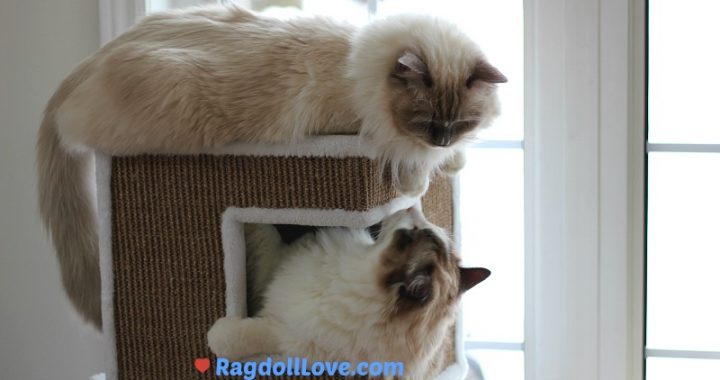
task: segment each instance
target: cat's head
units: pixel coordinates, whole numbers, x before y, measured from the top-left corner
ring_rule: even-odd
[[[364,125],[363,132],[382,141],[411,141],[415,147],[440,151],[470,141],[480,129],[488,127],[499,113],[499,103],[497,97],[497,84],[507,82],[506,77],[488,61],[475,42],[452,23],[429,16],[417,15],[398,15],[375,21],[362,29],[353,42],[350,64],[350,75],[356,80],[355,102],[363,108]]]
[[[410,138],[419,144],[428,147],[447,147],[472,138],[478,130],[489,125],[499,112],[496,90],[496,84],[507,82],[505,76],[477,53],[469,53],[464,57],[454,57],[451,63],[449,58],[440,56],[429,59],[432,53],[425,53],[422,48],[408,48],[398,53],[396,61],[387,78],[390,97],[390,109],[394,126],[400,134]]]
[[[385,294],[385,309],[390,318],[412,318],[419,316],[430,316],[441,318],[450,316],[461,295],[466,291],[485,279],[490,275],[490,271],[484,268],[463,268],[459,266],[459,260],[446,233],[440,228],[428,222],[420,212],[413,208],[398,212],[383,222],[377,241],[382,250],[377,271],[377,283]]]

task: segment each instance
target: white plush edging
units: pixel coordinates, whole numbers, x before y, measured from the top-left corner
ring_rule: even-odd
[[[244,317],[246,313],[246,302],[245,245],[243,223],[273,224],[292,224],[312,226],[342,226],[354,228],[364,228],[377,223],[389,215],[403,209],[408,208],[420,202],[419,197],[398,197],[387,203],[366,211],[360,211],[309,209],[286,209],[248,208],[228,207],[223,214],[221,224],[224,255],[224,269],[226,281],[226,312],[228,316],[237,316]]]
[[[358,135],[326,135],[311,137],[291,143],[235,143],[220,147],[210,148],[193,153],[168,151],[153,153],[160,155],[185,155],[196,154],[244,156],[303,157],[331,157],[338,158],[359,157],[373,159],[377,157],[376,151],[372,145],[367,143],[366,139]],[[121,153],[116,156],[126,156]]]
[[[246,246],[244,236],[244,223],[239,220],[236,209],[228,209],[223,213],[221,226],[222,232],[222,241],[224,256],[224,269],[226,285],[226,316],[247,317],[247,303],[246,296],[247,292],[246,255]]]
[[[289,144],[238,143],[205,151],[202,153],[217,155],[273,156],[279,156],[286,157],[290,156],[301,157],[335,157],[339,158],[352,157],[366,157],[372,159],[374,155],[372,147],[368,144],[364,138],[356,135],[327,135],[308,138]]]
[[[111,229],[112,217],[111,213],[110,172],[111,158],[99,153],[95,153],[95,174],[96,178],[99,251],[99,260],[101,276],[101,311],[103,326],[105,365],[105,380],[116,380],[117,374],[113,304],[114,290],[114,284],[112,262],[112,248]]]
[[[368,227],[379,222],[389,215],[397,211],[411,207],[419,201],[418,197],[403,197],[395,198],[384,204],[366,211],[351,211],[339,209],[328,210],[324,209],[304,209],[300,208],[286,209],[273,209],[252,207],[246,208],[229,207],[225,212],[237,215],[237,219],[243,222],[263,224],[291,224],[311,226],[341,226],[353,228],[363,228]]]

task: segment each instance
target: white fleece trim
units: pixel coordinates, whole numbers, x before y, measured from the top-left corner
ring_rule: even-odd
[[[110,182],[111,170],[111,158],[101,153],[95,153],[95,163],[97,194],[99,253],[99,261],[101,276],[101,312],[103,324],[105,375],[105,380],[117,380],[117,364],[116,359],[114,314],[113,310],[114,284],[112,260],[112,216]]]
[[[222,213],[221,229],[224,258],[224,269],[226,285],[226,316],[247,317],[247,302],[246,298],[247,290],[246,255],[246,245],[244,237],[244,224],[238,217],[237,213],[230,209]]]
[[[452,179],[452,191],[453,213],[453,240],[458,253],[462,253],[462,248],[461,244],[462,240],[462,236],[460,218],[460,180],[458,175],[455,175]]]
[[[243,317],[247,316],[246,285],[246,256],[243,223],[275,224],[292,224],[314,226],[343,226],[355,228],[364,228],[377,223],[389,215],[420,202],[418,197],[401,197],[396,198],[385,204],[366,211],[350,211],[338,209],[333,210],[311,209],[286,209],[248,208],[229,207],[222,214],[221,230],[224,255],[224,270],[226,282],[226,315]]]
[[[328,135],[308,138],[289,144],[237,143],[218,148],[214,148],[201,153],[217,155],[273,156],[314,157],[335,157],[339,158],[352,157],[357,157],[374,158],[374,150],[363,137],[356,135]]]
[[[229,207],[224,213],[234,213],[236,220],[249,223],[268,224],[291,224],[311,226],[341,226],[353,228],[365,228],[377,223],[397,211],[411,207],[418,202],[419,198],[402,196],[374,208],[364,211],[352,211],[340,209],[312,209],[308,208],[286,209],[277,209],[252,207],[246,208]]]

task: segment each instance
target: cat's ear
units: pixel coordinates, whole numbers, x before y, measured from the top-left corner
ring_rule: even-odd
[[[491,272],[485,268],[468,268],[460,267],[460,282],[459,293],[461,294],[470,289],[490,276]]]
[[[505,83],[508,81],[504,74],[501,73],[498,69],[491,65],[483,59],[479,59],[472,73],[468,79],[466,84],[468,88],[472,88],[472,87],[480,82],[490,83],[494,84],[499,83]]]
[[[429,87],[432,85],[432,80],[427,66],[423,60],[417,55],[408,51],[402,54],[397,60],[392,76],[393,77],[402,81],[405,83],[412,82],[420,82]]]

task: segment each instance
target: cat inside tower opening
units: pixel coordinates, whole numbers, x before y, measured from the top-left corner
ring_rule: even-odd
[[[430,379],[441,372],[446,364],[442,352],[451,332],[459,300],[463,293],[489,276],[490,272],[484,268],[465,268],[459,266],[459,259],[446,232],[428,221],[416,207],[398,212],[382,221],[375,238],[373,229],[335,228],[322,228],[309,231],[290,243],[285,243],[277,228],[271,225],[245,224],[245,234],[248,283],[248,317],[225,317],[218,320],[208,332],[208,344],[216,356],[233,360],[246,359],[251,356],[276,354],[287,357],[301,357],[313,360],[348,361],[352,363],[379,361],[404,363],[405,379]]]

